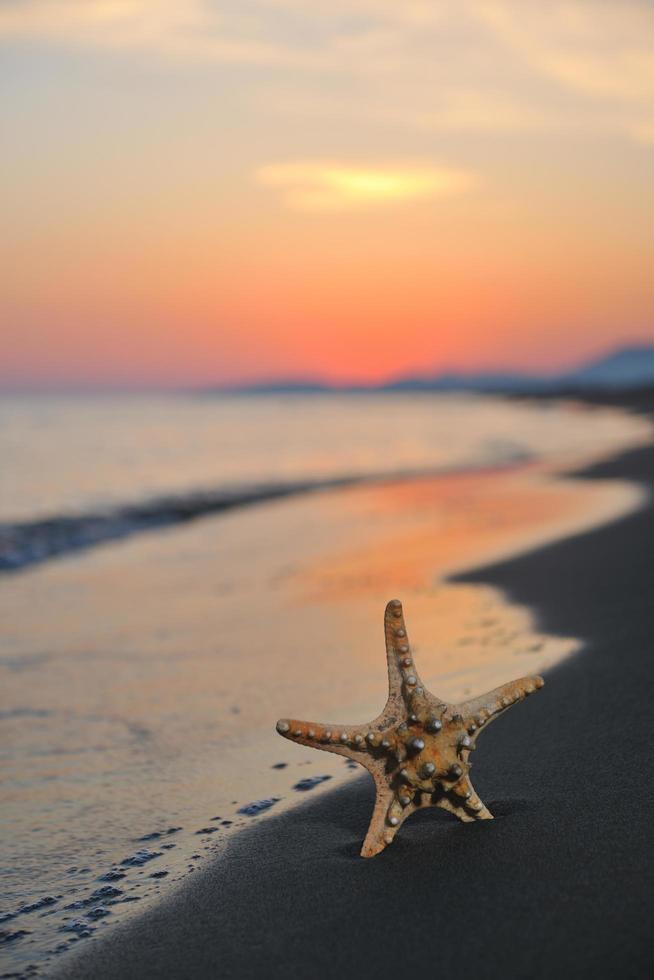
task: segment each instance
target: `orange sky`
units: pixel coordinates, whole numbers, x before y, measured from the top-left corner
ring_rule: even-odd
[[[449,0],[442,3],[381,0],[223,0],[8,0],[1,7],[4,226],[0,263],[0,385],[11,386],[199,384],[273,377],[311,376],[340,381],[373,381],[408,371],[501,367],[547,370],[569,365],[623,342],[654,339],[653,303],[654,12],[648,3]]]

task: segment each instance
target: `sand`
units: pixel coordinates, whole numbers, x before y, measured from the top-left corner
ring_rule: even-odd
[[[63,960],[57,976],[68,978],[297,978],[393,977],[425,974],[474,977],[645,977],[654,969],[651,922],[654,911],[654,842],[651,828],[653,733],[651,722],[654,541],[654,507],[650,502],[633,515],[465,576],[467,580],[502,587],[514,602],[531,606],[547,633],[584,638],[583,650],[547,672],[545,690],[501,718],[480,740],[475,759],[474,783],[497,819],[470,827],[431,810],[407,823],[392,848],[368,862],[357,857],[373,800],[366,776],[316,800],[272,818],[234,837],[223,855],[147,913],[114,928]],[[590,478],[620,478],[653,485],[654,449],[634,451],[584,474]]]

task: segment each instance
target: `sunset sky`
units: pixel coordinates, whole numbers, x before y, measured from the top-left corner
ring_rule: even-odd
[[[0,385],[16,387],[182,385],[307,376],[336,381],[374,381],[407,372],[497,368],[554,370],[628,341],[654,340],[654,4],[627,0],[488,0],[0,0],[0,90],[2,233],[0,249]]]

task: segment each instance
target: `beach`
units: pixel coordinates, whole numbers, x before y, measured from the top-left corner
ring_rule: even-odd
[[[642,0],[474,1],[315,0],[0,0],[5,231],[0,309],[0,980],[644,980],[654,976],[653,744],[650,704],[654,658],[654,195],[654,4]]]
[[[652,785],[651,766],[654,737],[649,723],[654,606],[651,600],[654,508],[650,502],[633,514],[601,528],[535,550],[516,559],[479,569],[465,581],[493,585],[534,610],[540,627],[552,634],[582,637],[584,649],[547,672],[545,690],[504,716],[479,742],[474,781],[497,819],[466,827],[433,810],[413,819],[383,856],[365,862],[357,857],[373,800],[367,776],[233,837],[222,857],[147,914],[108,933],[104,940],[70,957],[57,975],[65,978],[220,977],[394,977],[422,971],[483,977],[619,976],[636,978],[650,975],[654,959],[651,936],[654,884],[651,824]],[[584,480],[621,479],[651,488],[654,481],[654,449],[636,450],[583,473]]]
[[[387,688],[381,615],[390,597],[402,598],[418,669],[429,690],[450,701],[463,700],[520,676],[545,672],[547,688],[482,735],[475,760],[474,785],[494,814],[498,851],[474,857],[462,878],[489,896],[488,862],[501,858],[503,882],[517,882],[512,832],[529,835],[541,813],[543,779],[557,751],[578,779],[577,753],[560,746],[558,697],[542,725],[531,720],[551,696],[551,679],[586,657],[587,635],[573,617],[550,625],[549,603],[559,608],[562,583],[574,597],[583,584],[555,566],[537,594],[521,591],[530,580],[520,564],[633,519],[648,507],[647,469],[601,463],[629,447],[646,461],[652,434],[649,418],[575,404],[519,406],[503,401],[442,402],[422,399],[403,408],[423,426],[433,411],[437,419],[410,448],[403,473],[380,477],[379,457],[371,456],[366,474],[330,487],[323,485],[157,527],[136,524],[126,535],[66,548],[61,558],[42,551],[1,581],[3,789],[3,936],[9,976],[110,974],[116,976],[276,976],[285,971],[283,949],[298,942],[298,961],[287,960],[300,975],[332,977],[326,958],[338,919],[329,924],[316,898],[334,876],[353,924],[387,897],[397,875],[440,934],[447,936],[446,909],[427,881],[440,878],[446,855],[468,861],[468,841],[490,841],[488,827],[462,827],[443,814],[421,814],[409,822],[388,852],[368,863],[358,857],[372,798],[367,776],[340,757],[284,743],[273,729],[278,716],[363,722],[377,715]],[[449,458],[447,443],[428,440],[459,425],[460,440]],[[298,915],[265,907],[297,893]],[[248,930],[263,937],[238,962]],[[454,462],[434,473],[428,450]],[[216,464],[205,454],[194,457],[197,474]],[[489,439],[503,428],[514,432],[511,445]],[[78,506],[98,493],[89,476]],[[85,462],[71,454],[73,487]],[[456,899],[456,882],[448,880],[446,906]],[[397,861],[416,863],[409,882]],[[506,909],[507,895],[482,901]],[[304,450],[297,457],[308,469],[316,463]],[[366,402],[360,426],[375,421]],[[141,443],[147,447],[153,428],[149,417]],[[405,935],[408,913],[400,912],[397,927]],[[335,457],[339,467],[351,447],[346,443]],[[200,946],[215,963],[195,961]],[[573,472],[595,465],[592,480]]]

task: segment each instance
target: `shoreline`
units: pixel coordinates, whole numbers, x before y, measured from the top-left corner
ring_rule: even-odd
[[[651,499],[633,514],[511,559],[455,577],[455,581],[497,586],[512,600],[530,606],[541,627],[558,635],[581,637],[584,649],[548,672],[546,689],[526,705],[517,707],[480,739],[474,781],[498,819],[486,826],[460,827],[445,815],[426,813],[412,818],[387,854],[367,862],[355,859],[367,822],[372,792],[365,777],[239,833],[228,844],[225,854],[142,916],[114,927],[104,938],[68,956],[57,977],[276,977],[288,973],[323,978],[373,974],[389,978],[437,958],[440,971],[464,968],[477,976],[551,976],[557,969],[595,978],[619,969],[621,976],[645,976],[653,962],[648,933],[652,909],[651,836],[647,808],[653,796],[649,768],[653,734],[636,720],[649,716],[650,663],[647,651],[654,628],[650,590],[654,508]],[[625,479],[653,489],[654,447],[630,451],[573,475],[586,479]],[[624,717],[636,719],[633,737],[624,738]],[[408,901],[413,914],[397,917],[396,908]]]
[[[0,575],[12,574],[45,562],[140,534],[156,531],[230,511],[309,494],[401,481],[424,480],[452,474],[480,474],[511,469],[529,461],[530,456],[517,456],[497,465],[425,469],[344,475],[323,479],[290,481],[286,483],[269,483],[240,488],[194,491],[184,494],[156,497],[106,511],[54,516],[19,522],[0,522]]]
[[[195,487],[146,495],[141,499],[120,498],[106,507],[80,504],[79,510],[68,510],[68,502],[52,513],[35,512],[25,517],[0,518],[0,579],[68,555],[82,553],[103,545],[193,522],[205,518],[288,498],[295,498],[310,494],[399,481],[426,480],[450,475],[508,470],[532,462],[542,462],[548,457],[523,446],[509,447],[487,459],[483,454],[480,458],[442,465],[405,463],[387,469],[384,464],[368,471],[344,469],[331,475],[289,478],[278,481],[265,479],[216,485],[197,483]],[[596,392],[565,392],[560,395],[501,393],[479,396],[500,405],[514,403],[583,406],[628,415],[647,415],[654,395],[649,390],[608,394],[604,403]],[[634,428],[632,438],[638,443]]]
[[[585,488],[534,464],[513,469],[355,488],[277,502],[91,552],[7,580],[0,599],[0,619],[23,623],[19,636],[5,633],[4,677],[9,711],[0,715],[7,744],[17,747],[7,772],[8,804],[3,810],[7,853],[7,950],[18,968],[40,963],[47,973],[48,959],[152,906],[223,848],[230,836],[260,818],[251,814],[263,800],[274,804],[273,814],[355,777],[335,755],[286,753],[270,722],[270,705],[307,709],[315,717],[327,717],[338,702],[344,717],[373,717],[383,698],[386,677],[379,660],[380,614],[389,584],[409,601],[427,683],[452,701],[554,663],[577,646],[573,639],[547,637],[534,629],[528,610],[508,606],[496,590],[443,583],[446,574],[598,524],[638,507],[642,494],[630,484],[611,481]],[[307,640],[323,672],[320,680],[305,668]],[[76,709],[71,711],[70,688],[76,689]]]

